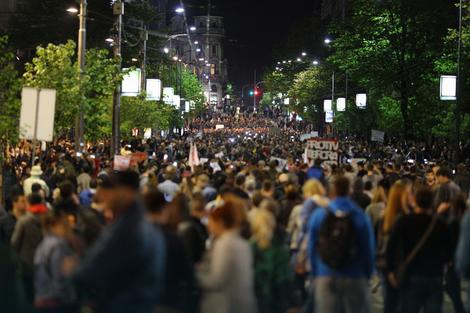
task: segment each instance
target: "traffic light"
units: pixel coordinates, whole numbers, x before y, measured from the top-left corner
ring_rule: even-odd
[[[259,95],[259,91],[257,88],[254,92],[254,95],[257,96]]]
[[[250,96],[253,96],[254,94],[253,90],[250,90],[249,93]]]

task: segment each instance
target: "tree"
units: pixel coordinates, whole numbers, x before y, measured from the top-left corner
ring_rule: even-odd
[[[371,0],[354,0],[352,4],[352,13],[350,18],[343,23],[333,25],[332,30],[335,37],[333,45],[333,54],[328,60],[341,70],[347,73],[354,82],[368,91],[370,103],[379,101],[384,97],[390,97],[398,101],[404,125],[404,133],[408,138],[414,134],[424,131],[415,127],[432,127],[432,121],[430,112],[435,113],[438,106],[437,98],[429,99],[429,94],[438,88],[428,80],[427,74],[434,73],[433,64],[442,52],[442,39],[452,22],[453,7],[446,2],[436,0],[428,1],[420,0],[416,1],[390,0],[379,2]]]
[[[74,123],[82,100],[85,124],[85,137],[90,140],[97,140],[110,133],[110,119],[105,117],[111,101],[112,92],[122,79],[122,74],[117,65],[117,61],[109,57],[109,51],[103,50],[91,49],[87,51],[87,61],[85,74],[81,83],[79,77],[79,70],[75,55],[76,45],[72,40],[64,44],[56,45],[50,44],[46,47],[38,47],[37,52],[31,63],[26,63],[26,71],[24,75],[24,82],[26,86],[57,89],[55,124],[55,134],[66,134]]]
[[[194,74],[183,68],[182,73],[182,96],[185,100],[190,101],[194,103],[191,109],[193,117],[199,115],[205,108],[204,103],[205,101],[203,93],[203,88],[201,83]]]
[[[144,94],[136,97],[122,97],[121,108],[121,131],[123,138],[130,138],[132,134],[132,129],[136,128],[142,131],[146,128],[151,128],[154,130],[167,130],[171,128],[180,126],[181,122],[174,123],[175,119],[175,116],[181,118],[179,115],[179,111],[173,107],[160,102],[146,100]]]
[[[13,53],[9,51],[7,46],[8,42],[8,38],[5,36],[0,37],[0,150],[2,153],[0,156],[0,160],[2,160],[6,145],[17,142],[19,127],[18,123],[20,115],[20,95],[21,85],[19,76],[14,67],[14,63],[15,57]]]

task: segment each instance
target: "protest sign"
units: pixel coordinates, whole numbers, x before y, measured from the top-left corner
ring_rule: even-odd
[[[314,132],[307,133],[300,135],[300,141],[304,141],[309,139],[318,137],[318,131],[312,131]]]
[[[319,159],[323,161],[323,163],[329,165],[338,163],[338,157],[339,143],[337,139],[315,138],[311,138],[313,139],[308,140],[306,144],[306,154],[307,158],[312,160]]]
[[[371,132],[371,141],[382,142],[384,142],[384,132],[382,131],[372,129]]]
[[[117,171],[125,171],[129,169],[130,163],[130,158],[126,157],[127,156],[115,155],[114,160],[113,168]]]
[[[278,167],[277,165],[276,169],[278,172],[282,172],[284,169],[287,163],[287,160],[276,157],[271,157],[271,160],[276,160],[278,163]]]

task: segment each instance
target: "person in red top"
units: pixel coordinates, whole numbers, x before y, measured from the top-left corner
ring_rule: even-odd
[[[32,193],[27,198],[27,213],[21,217],[20,217],[15,226],[11,241],[12,246],[20,261],[22,277],[27,298],[32,304],[34,293],[33,287],[34,261],[34,255],[35,251],[43,237],[40,216],[48,211],[48,207],[44,204],[43,199],[38,193]]]

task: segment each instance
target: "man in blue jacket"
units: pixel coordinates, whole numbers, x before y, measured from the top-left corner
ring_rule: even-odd
[[[313,166],[310,167],[307,171],[307,178],[310,179],[314,179],[319,180],[324,186],[326,182],[324,171],[322,167],[321,168],[322,160],[320,159],[315,159],[314,162]]]
[[[372,274],[374,268],[375,244],[370,220],[360,208],[349,198],[350,184],[346,177],[337,177],[334,182],[331,191],[332,200],[328,209],[320,209],[315,211],[310,220],[309,235],[309,251],[311,266],[311,273],[314,278],[315,300],[315,312],[328,313],[342,312],[359,313],[366,313],[370,312],[368,281]],[[318,243],[320,235],[320,230],[328,214],[329,209],[334,214],[348,214],[352,222],[352,229],[354,236],[351,247],[354,253],[346,265],[336,268],[332,268],[321,259],[318,247]]]
[[[139,176],[134,172],[127,171],[115,174],[99,188],[109,188],[112,195],[109,205],[115,216],[115,221],[103,230],[102,234],[73,274],[73,278],[84,290],[93,291],[98,313],[153,313],[158,303],[158,296],[163,286],[165,266],[165,245],[164,238],[161,232],[145,219],[144,208],[140,203],[138,195],[139,185]]]

